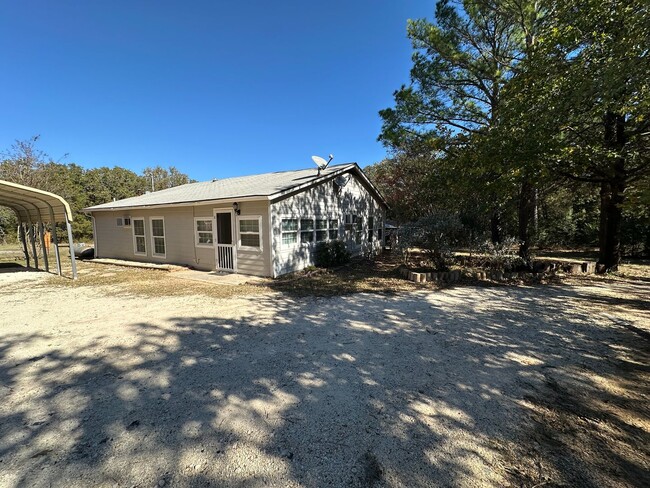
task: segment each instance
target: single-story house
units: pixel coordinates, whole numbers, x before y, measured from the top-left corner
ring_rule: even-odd
[[[271,277],[299,270],[313,264],[314,249],[318,242],[341,239],[353,255],[378,253],[383,247],[386,202],[356,163],[328,167],[279,172],[192,183],[86,208],[93,220],[95,257],[187,265],[198,269],[224,271]]]

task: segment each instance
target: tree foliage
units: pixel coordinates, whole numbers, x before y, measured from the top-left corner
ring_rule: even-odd
[[[623,247],[648,250],[649,224],[644,200],[648,189],[650,148],[650,14],[648,2],[640,0],[469,0],[459,1],[441,0],[436,3],[435,20],[409,21],[407,31],[414,48],[411,84],[394,92],[395,106],[381,111],[383,126],[379,139],[394,153],[391,164],[381,163],[384,171],[372,175],[388,182],[398,173],[403,181],[421,182],[411,193],[423,197],[419,217],[433,207],[457,213],[463,207],[476,213],[473,220],[497,242],[505,233],[518,236],[521,256],[528,260],[532,243],[551,245],[598,244],[602,270],[616,269]],[[427,161],[422,180],[408,174],[416,161]]]
[[[76,239],[92,239],[92,223],[90,218],[81,210],[85,207],[143,194],[150,189],[151,174],[160,186],[156,189],[167,188],[190,182],[190,178],[173,167],[166,169],[159,166],[146,169],[142,175],[118,166],[87,169],[73,163],[65,164],[53,161],[49,156],[38,148],[38,136],[22,141],[16,141],[0,158],[0,179],[38,188],[60,195],[68,201],[73,212],[73,233]],[[13,212],[5,208],[0,208],[0,239],[13,239],[17,222]]]

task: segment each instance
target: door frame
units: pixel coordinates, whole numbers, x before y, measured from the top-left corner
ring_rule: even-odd
[[[235,230],[235,213],[232,207],[225,207],[221,208],[213,208],[214,230],[213,234],[215,257],[215,269],[218,271],[228,271],[233,273],[237,273],[237,242]],[[231,244],[233,260],[233,269],[221,268],[219,266],[219,260],[218,251],[219,247],[218,236],[218,229],[217,214],[221,213],[229,213],[231,216]]]

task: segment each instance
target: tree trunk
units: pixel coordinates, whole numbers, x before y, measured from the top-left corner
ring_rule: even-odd
[[[611,185],[611,190],[610,197],[606,202],[604,211],[606,215],[604,224],[605,228],[602,237],[603,240],[598,263],[601,272],[616,271],[621,260],[621,242],[622,205],[624,202],[624,193],[626,185],[623,179],[620,179]],[[601,224],[604,222],[601,217]]]
[[[536,241],[538,237],[539,233],[539,198],[538,187],[534,187],[532,207],[533,217],[533,224],[534,240]]]
[[[599,236],[599,249],[598,271],[602,273],[617,270],[621,260],[621,249],[620,242],[621,238],[622,208],[626,186],[625,161],[622,151],[626,141],[624,132],[625,121],[623,116],[608,112],[604,116],[605,134],[605,146],[619,154],[614,160],[611,167],[611,177],[601,185],[601,210]]]
[[[529,180],[525,179],[522,183],[519,199],[518,210],[518,238],[520,243],[519,252],[519,256],[523,258],[528,266],[530,264],[531,256],[531,248],[533,241],[533,237],[534,231],[531,231],[531,227],[534,227],[535,213],[535,194],[536,190]]]
[[[501,233],[502,229],[501,224],[501,217],[500,213],[498,209],[494,209],[490,219],[491,235],[491,240],[493,244],[501,243],[502,239],[502,235]]]
[[[600,210],[599,233],[599,261],[602,260],[607,238],[607,222],[609,203],[611,199],[611,188],[609,182],[602,182],[600,190]]]

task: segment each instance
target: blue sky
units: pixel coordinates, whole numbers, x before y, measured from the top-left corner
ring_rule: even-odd
[[[57,160],[67,153],[65,161],[91,167],[119,165],[137,171],[152,165],[174,166],[198,180],[312,166],[310,155],[335,154],[334,164],[356,160],[362,167],[383,159],[386,150],[376,141],[381,124],[377,111],[392,104],[392,92],[408,80],[411,48],[406,36],[407,18],[432,17],[433,1],[400,0],[258,1],[239,2],[162,0],[42,1],[21,0],[0,2],[0,151],[6,150],[15,140],[41,134],[40,148]]]

